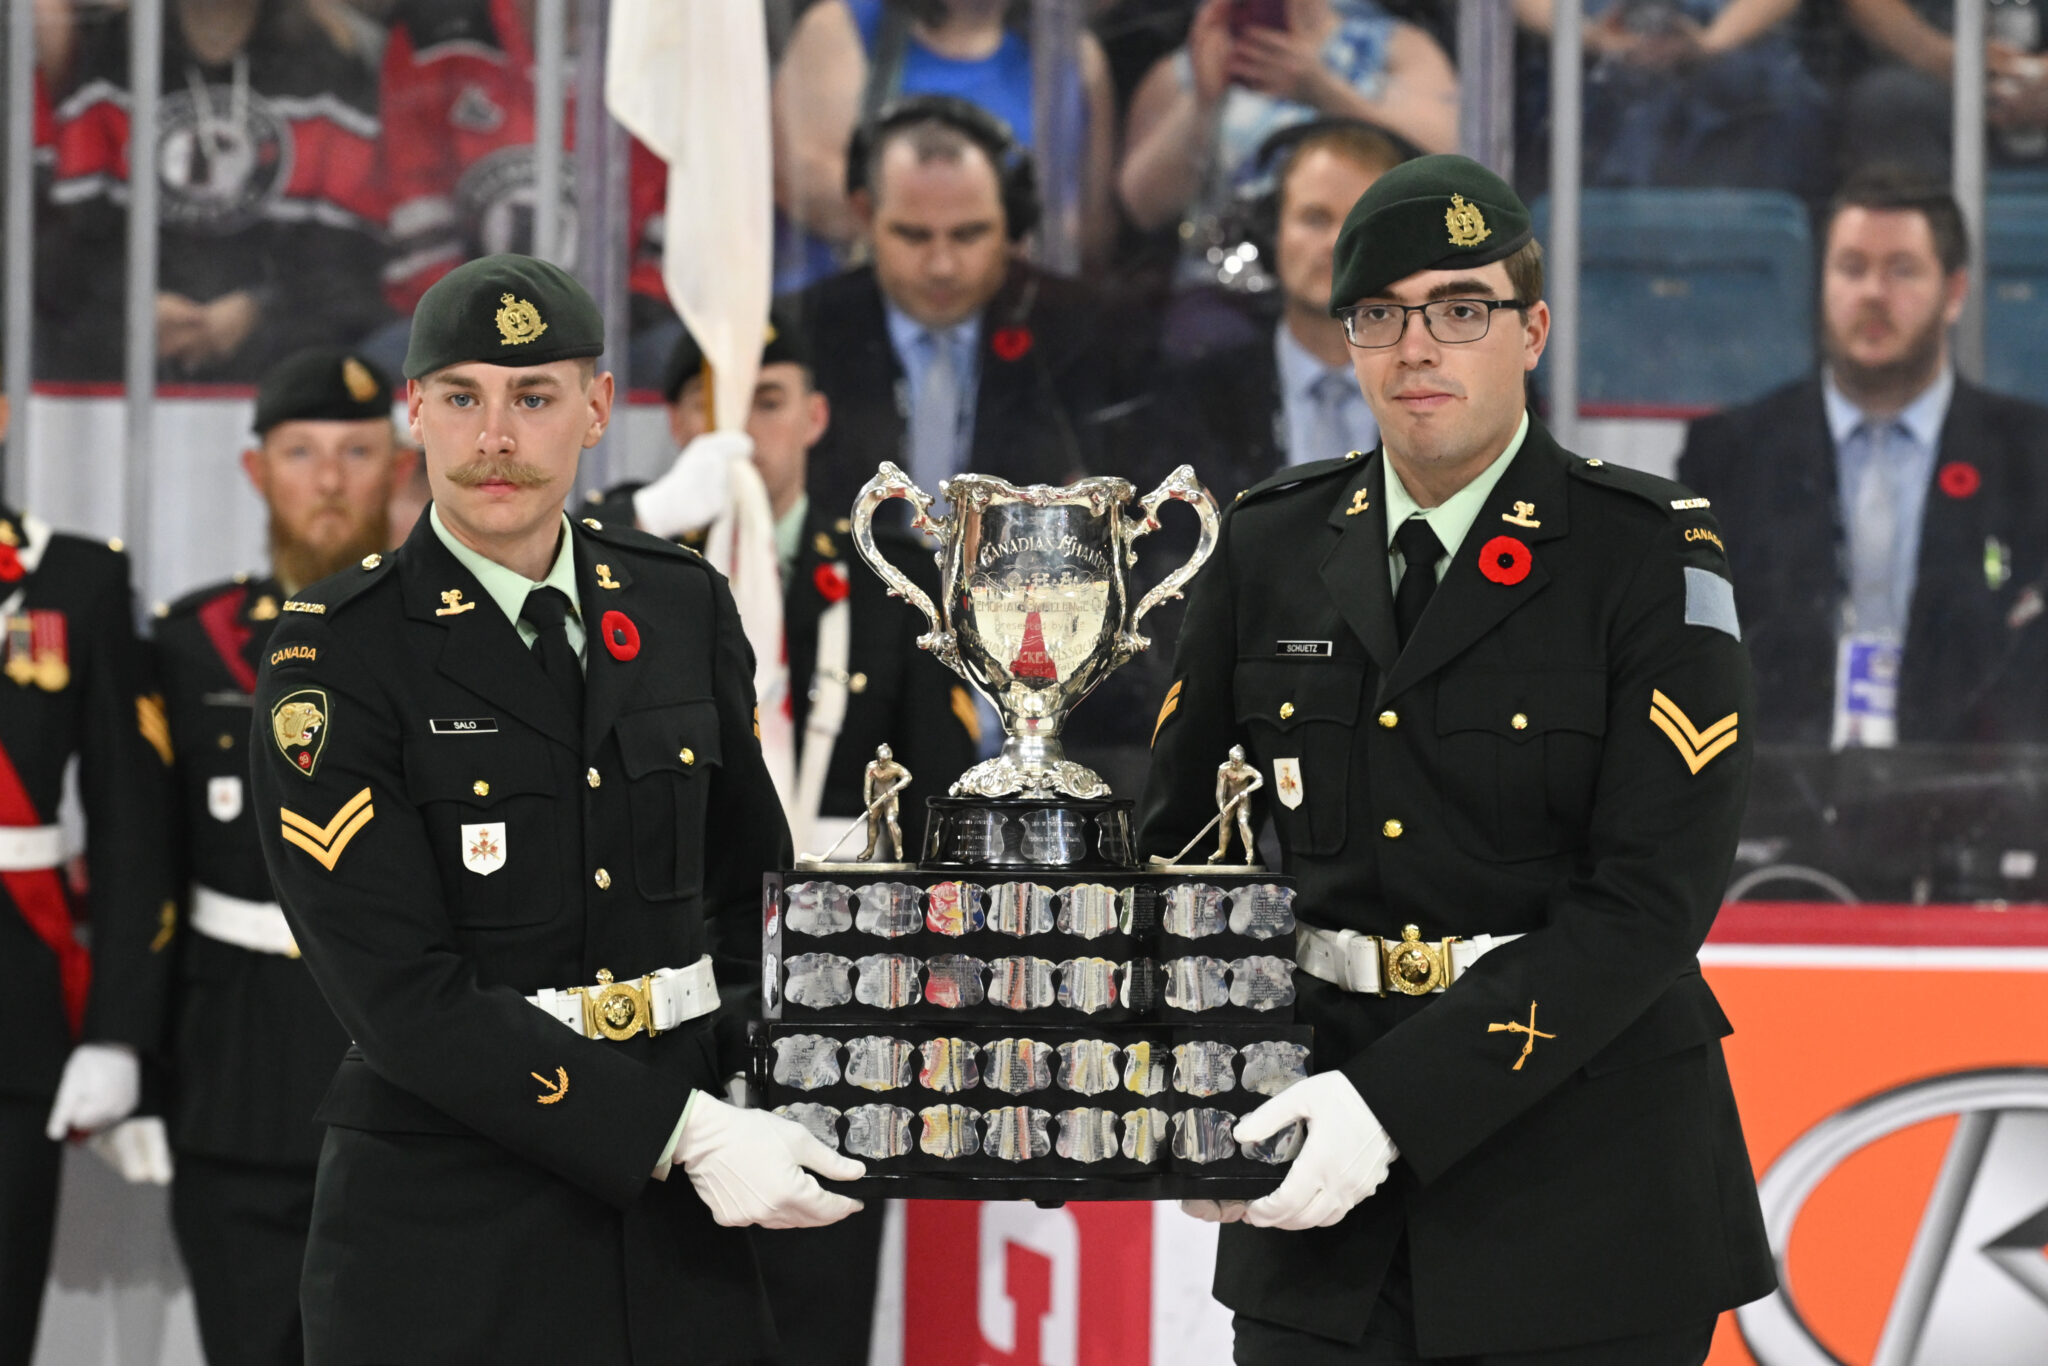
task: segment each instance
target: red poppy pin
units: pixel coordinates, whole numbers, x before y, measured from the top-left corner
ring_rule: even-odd
[[[1529,574],[1534,561],[1528,547],[1518,539],[1502,534],[1491,539],[1482,547],[1479,556],[1479,568],[1483,575],[1492,582],[1510,586],[1521,583]]]
[[[0,544],[0,581],[12,583],[18,581],[24,577],[26,571],[20,560],[16,547]]]
[[[991,348],[997,357],[1006,362],[1014,362],[1021,359],[1033,348],[1035,337],[1028,327],[1013,325],[998,329],[991,337]]]
[[[1953,499],[1966,499],[1975,495],[1981,487],[1981,474],[1975,466],[1965,461],[1951,461],[1940,468],[1937,478],[1938,485],[1944,494]]]
[[[813,582],[818,592],[828,604],[836,604],[846,599],[850,592],[850,578],[844,565],[836,562],[820,563],[814,571]]]
[[[634,623],[620,611],[611,610],[604,613],[600,623],[600,635],[607,650],[616,660],[627,661],[636,657],[640,648],[640,635]]]

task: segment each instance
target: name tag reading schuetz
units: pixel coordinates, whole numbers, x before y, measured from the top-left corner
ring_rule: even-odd
[[[495,733],[498,729],[496,718],[492,717],[477,718],[430,718],[430,728],[433,734],[454,735],[485,733]]]
[[[1327,658],[1333,656],[1333,642],[1325,640],[1281,640],[1276,642],[1276,657],[1318,657]]]

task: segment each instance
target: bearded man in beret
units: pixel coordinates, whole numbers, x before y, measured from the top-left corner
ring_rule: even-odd
[[[1500,178],[1462,157],[1432,155],[1390,170],[1358,199],[1339,233],[1331,300],[1383,439],[1374,452],[1290,468],[1248,491],[1227,511],[1218,548],[1194,586],[1140,812],[1143,852],[1172,853],[1207,817],[1214,766],[1238,744],[1265,773],[1286,870],[1297,882],[1299,1011],[1315,1029],[1318,1072],[1244,1118],[1235,1135],[1252,1141],[1305,1122],[1302,1150],[1275,1193],[1248,1203],[1190,1202],[1190,1212],[1224,1222],[1215,1291],[1236,1313],[1236,1360],[1258,1366],[1452,1362],[1475,1366],[1699,1366],[1721,1311],[1770,1291],[1773,1271],[1720,1041],[1731,1030],[1696,962],[1730,869],[1751,761],[1753,692],[1720,533],[1705,503],[1675,483],[1565,452],[1525,409],[1525,381],[1550,339],[1540,252],[1524,205]]]
[[[321,1106],[324,1137],[301,1288],[308,1366],[591,1360],[638,1365],[753,1361],[774,1346],[760,1284],[740,1225],[818,1226],[859,1209],[803,1169],[846,1181],[864,1171],[792,1122],[725,1103],[725,1079],[742,1070],[744,991],[759,980],[759,875],[790,860],[789,835],[759,747],[751,659],[727,584],[692,551],[636,531],[563,514],[579,458],[611,420],[614,376],[596,371],[603,322],[589,294],[559,267],[508,253],[462,264],[428,290],[415,313],[406,363],[408,417],[435,499],[404,545],[299,591],[284,603],[256,688],[252,763],[264,853],[292,935],[352,1043]]]

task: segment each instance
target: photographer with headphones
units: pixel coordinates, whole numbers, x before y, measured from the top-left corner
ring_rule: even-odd
[[[1260,147],[1256,163],[1269,173],[1270,188],[1249,208],[1246,236],[1273,277],[1280,314],[1248,341],[1193,354],[1164,373],[1144,474],[1150,476],[1189,460],[1213,490],[1225,497],[1266,477],[1284,465],[1334,458],[1353,450],[1371,451],[1378,442],[1378,428],[1356,385],[1341,324],[1327,310],[1337,232],[1352,203],[1381,175],[1415,154],[1411,145],[1373,125],[1352,119],[1322,119],[1281,130]]]

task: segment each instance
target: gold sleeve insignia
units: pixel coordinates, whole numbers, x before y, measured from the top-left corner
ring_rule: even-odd
[[[1488,1033],[1510,1032],[1525,1035],[1522,1049],[1511,1069],[1519,1072],[1530,1056],[1538,1039],[1554,1039],[1556,1034],[1539,1031],[1535,1026],[1537,1003],[1532,1000],[1528,1023],[1512,1022],[1487,1024]]]
[[[374,817],[371,788],[364,787],[342,807],[324,827],[286,808],[280,807],[283,840],[305,851],[331,873],[349,843]]]
[[[153,693],[136,697],[138,729],[143,738],[148,741],[166,766],[173,762],[173,748],[163,700],[160,694]]]
[[[1653,689],[1650,719],[1674,744],[1692,774],[1697,775],[1707,764],[1738,741],[1738,714],[1730,713],[1703,731],[1699,730],[1676,704],[1659,690]]]
[[[537,1071],[529,1074],[545,1088],[546,1093],[536,1097],[537,1104],[550,1105],[560,1102],[568,1094],[569,1082],[565,1068],[560,1067],[556,1068],[556,1080],[551,1080]]]
[[[1157,736],[1165,721],[1177,708],[1185,680],[1176,680],[1168,690],[1157,718],[1151,741],[1151,746],[1156,747]]]
[[[161,905],[159,915],[159,927],[149,947],[149,953],[154,954],[162,952],[172,941],[175,935],[177,912],[175,902],[166,899]]]
[[[965,687],[956,684],[952,686],[950,696],[951,710],[973,742],[978,746],[981,740],[981,717],[973,697]]]

